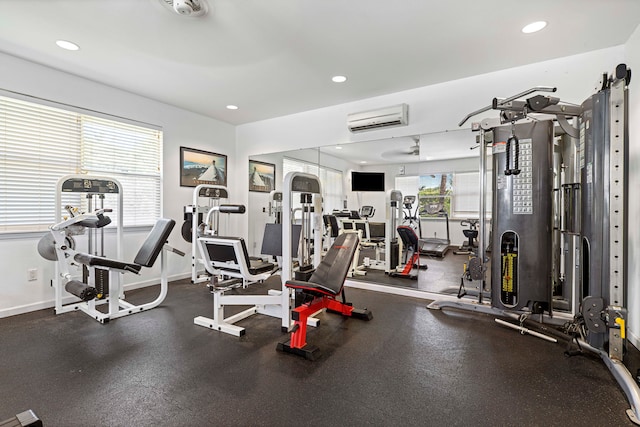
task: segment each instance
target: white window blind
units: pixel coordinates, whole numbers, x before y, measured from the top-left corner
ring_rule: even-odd
[[[310,163],[289,158],[283,158],[283,174],[285,175],[290,172],[301,172],[316,175],[320,180],[322,185],[324,212],[330,212],[335,209],[341,209],[343,197],[343,172]]]
[[[453,174],[452,207],[451,218],[477,218],[479,214],[479,172],[463,172]],[[402,176],[396,177],[395,182],[396,189],[400,190],[403,195],[414,195],[418,194],[420,186],[420,176]],[[491,202],[492,198],[491,185],[492,176],[490,171],[487,172],[487,197],[486,205],[487,213],[491,213]]]
[[[474,217],[478,217],[479,213],[480,193],[479,187],[480,183],[480,176],[479,172],[467,172],[465,173],[458,173],[454,174],[454,181],[453,208],[454,216],[459,217],[463,217],[467,216]],[[491,203],[492,199],[491,184],[492,176],[489,170],[487,176],[486,201],[486,209],[489,214],[491,211]]]
[[[161,133],[156,130],[89,116],[81,116],[82,142],[82,165],[87,174],[106,176],[117,179],[123,186],[123,209],[125,225],[142,225],[153,224],[160,214],[160,179]]]
[[[397,176],[395,179],[395,189],[401,191],[403,196],[412,195],[417,197],[418,193],[420,177],[418,176]]]
[[[0,96],[0,232],[15,232],[43,230],[54,222],[56,182],[64,175],[82,173],[112,177],[118,179],[124,188],[124,226],[151,225],[160,214],[160,166],[162,139],[161,131],[85,115],[74,112],[17,99]],[[66,194],[63,201],[86,209],[85,200]]]

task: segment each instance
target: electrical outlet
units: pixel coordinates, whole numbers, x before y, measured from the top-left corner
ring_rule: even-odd
[[[38,276],[38,272],[37,268],[31,268],[29,269],[28,270],[28,281],[36,281]]]

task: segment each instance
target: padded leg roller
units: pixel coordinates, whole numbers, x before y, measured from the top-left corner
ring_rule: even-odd
[[[65,286],[65,290],[68,292],[84,301],[89,301],[95,299],[97,295],[97,290],[93,287],[91,287],[84,283],[80,281],[76,280],[70,280]]]

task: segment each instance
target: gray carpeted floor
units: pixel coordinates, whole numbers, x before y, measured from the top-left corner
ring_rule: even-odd
[[[257,315],[242,322],[248,332],[242,339],[193,325],[193,317],[212,313],[211,296],[203,286],[182,281],[171,284],[167,299],[159,308],[101,325],[79,312],[55,316],[52,309],[0,320],[0,421],[29,408],[43,420],[45,426],[287,426],[291,425],[462,426],[632,426],[625,413],[629,403],[602,361],[592,356],[564,357],[565,343],[553,344],[497,325],[490,316],[452,311],[429,311],[424,300],[420,300],[347,288],[347,297],[357,306],[371,308],[374,319],[366,322],[324,313],[319,328],[309,331],[308,341],[319,346],[324,354],[315,363],[275,350],[277,342],[285,339],[278,320]],[[130,300],[151,300],[158,290],[153,287],[128,293]]]

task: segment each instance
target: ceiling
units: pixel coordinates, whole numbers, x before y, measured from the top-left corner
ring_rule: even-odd
[[[640,22],[640,1],[634,0],[456,0],[208,0],[209,14],[198,18],[177,15],[160,0],[4,0],[0,3],[0,51],[233,124],[241,124],[376,96],[540,61],[624,44]],[[536,19],[549,21],[547,28],[537,34],[523,34],[519,29]],[[77,52],[64,51],[54,44],[57,39],[73,41],[82,48]],[[333,75],[345,75],[349,79],[340,85],[331,81]],[[225,108],[229,103],[240,107],[235,112]]]
[[[467,129],[447,131],[418,135],[392,138],[326,146],[318,148],[321,153],[362,165],[403,164],[473,157],[478,156],[478,151],[473,151],[479,146],[476,142],[476,134]]]

